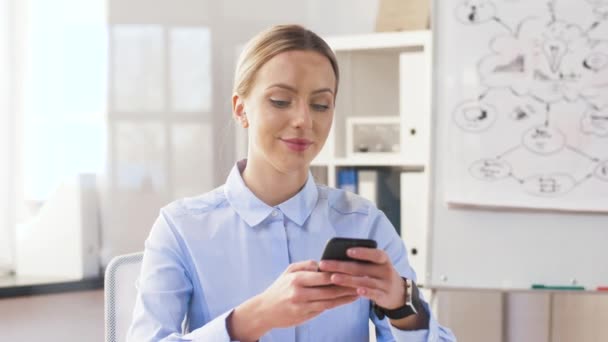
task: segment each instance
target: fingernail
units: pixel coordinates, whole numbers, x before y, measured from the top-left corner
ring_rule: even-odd
[[[365,295],[366,291],[364,288],[358,288],[357,291],[358,294],[361,295]]]
[[[356,255],[356,250],[354,249],[348,249],[347,252],[348,255],[352,256]]]

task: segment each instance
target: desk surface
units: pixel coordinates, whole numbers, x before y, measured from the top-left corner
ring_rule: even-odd
[[[45,278],[23,277],[17,277],[13,275],[0,277],[0,299],[5,298],[21,296],[26,296],[87,290],[103,288],[105,278],[101,277],[82,279],[55,279]]]

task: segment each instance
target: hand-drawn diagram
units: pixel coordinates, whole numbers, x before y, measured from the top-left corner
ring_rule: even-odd
[[[581,23],[561,19],[555,10],[558,0],[544,1],[546,10],[536,16],[501,18],[500,6],[509,6],[515,0],[467,0],[458,4],[453,12],[458,25],[473,26],[498,25],[503,33],[493,36],[484,55],[476,59],[476,73],[482,88],[476,97],[463,100],[453,108],[452,119],[456,128],[471,139],[478,135],[479,139],[493,139],[488,132],[505,128],[496,125],[518,125],[521,134],[518,145],[508,145],[495,155],[482,155],[468,166],[468,175],[488,185],[503,180],[515,181],[526,195],[543,198],[564,196],[592,178],[608,190],[608,40],[599,39],[592,34],[599,26],[608,25],[608,0],[586,0],[578,5],[588,8],[590,14],[584,18],[593,18],[593,22]],[[561,169],[536,171],[527,163],[510,162],[510,156],[515,150],[540,163],[545,158],[553,158],[568,152],[568,163],[586,166],[579,174],[565,172]],[[507,92],[515,100],[507,103],[498,101],[490,95],[498,91]],[[568,115],[577,127],[556,124],[557,115]],[[591,141],[596,148],[587,149]]]

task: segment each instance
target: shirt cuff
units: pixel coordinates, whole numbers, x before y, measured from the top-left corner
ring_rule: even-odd
[[[194,342],[217,341],[226,341],[224,342],[232,341],[230,338],[227,327],[227,319],[230,314],[235,310],[232,309],[210,321],[201,327],[184,336],[184,339],[190,340]]]
[[[411,341],[430,342],[434,342],[439,341],[439,325],[436,319],[434,319],[431,313],[427,302],[422,301],[421,303],[429,318],[429,325],[428,329],[414,330],[401,330],[395,327],[389,322],[389,326],[392,334],[396,341]]]

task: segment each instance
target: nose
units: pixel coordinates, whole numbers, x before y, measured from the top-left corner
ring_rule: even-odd
[[[293,116],[292,125],[296,128],[312,128],[312,124],[313,122],[311,114],[310,109],[307,103],[303,103],[294,109]]]

